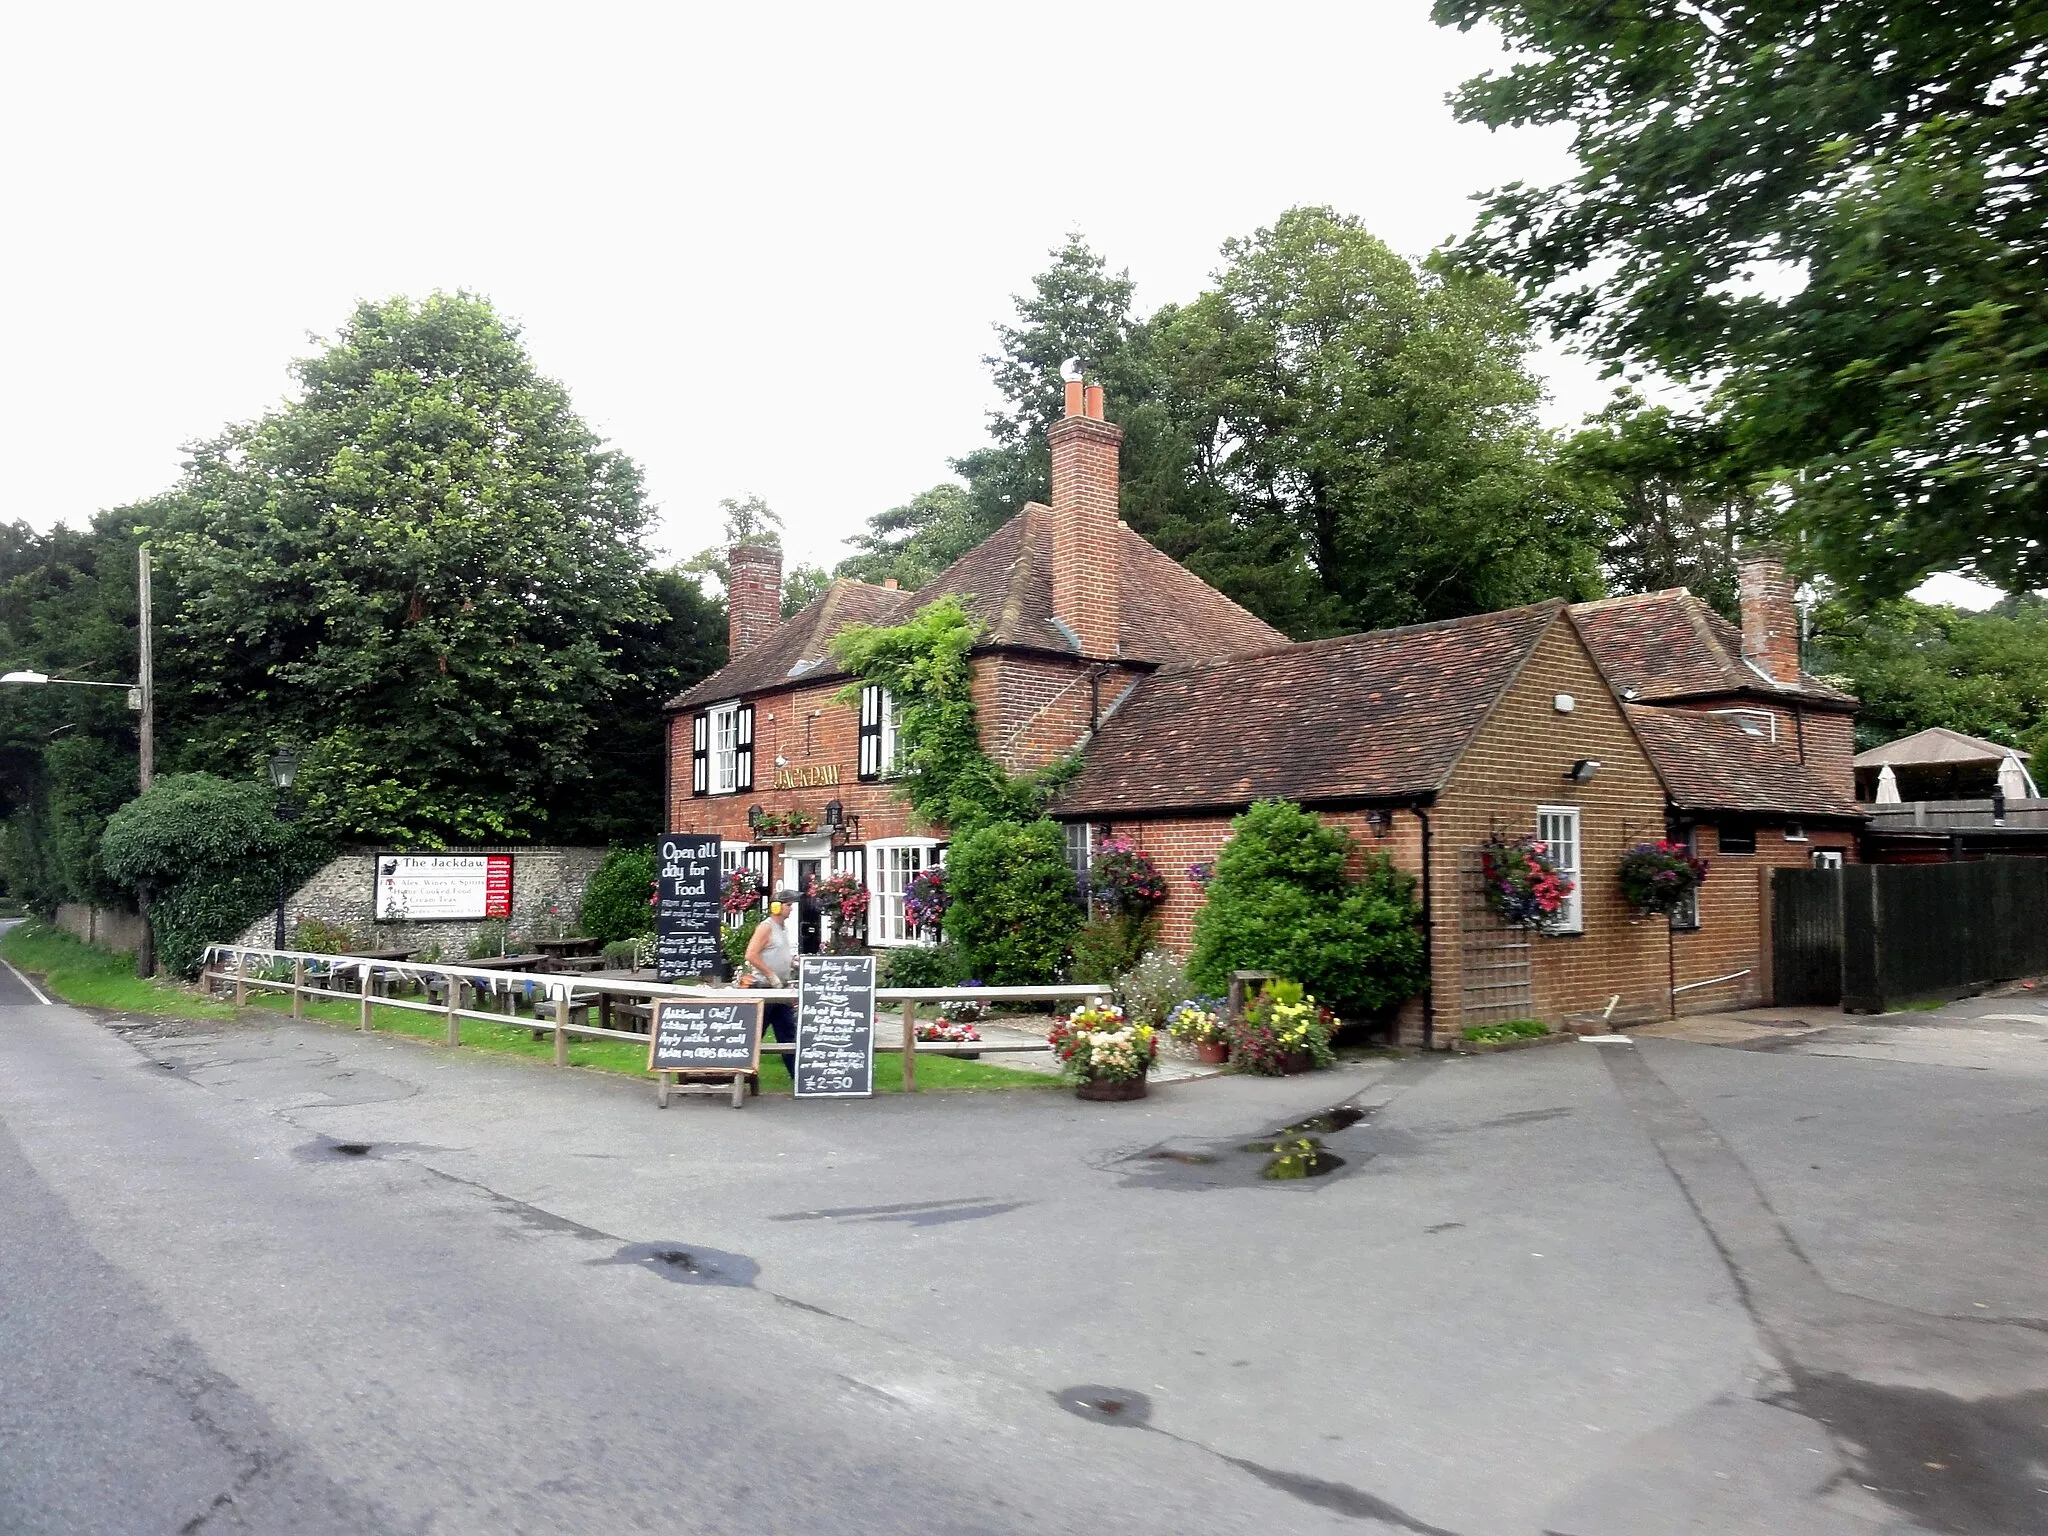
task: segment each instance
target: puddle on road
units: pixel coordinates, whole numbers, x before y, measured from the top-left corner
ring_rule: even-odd
[[[1056,1404],[1064,1410],[1094,1423],[1130,1428],[1148,1429],[1152,1404],[1147,1394],[1130,1389],[1091,1384],[1067,1388],[1052,1394]]]
[[[1377,1148],[1362,1149],[1349,1158],[1330,1150],[1324,1138],[1346,1132],[1368,1120],[1372,1110],[1347,1101],[1248,1140],[1221,1139],[1188,1145],[1161,1144],[1123,1159],[1133,1176],[1126,1182],[1141,1187],[1188,1189],[1228,1187],[1271,1182],[1299,1182],[1326,1178],[1353,1163],[1369,1159]]]
[[[759,1274],[759,1264],[750,1258],[692,1244],[661,1242],[622,1245],[610,1258],[587,1261],[595,1266],[630,1265],[646,1269],[662,1278],[678,1284],[751,1288]]]

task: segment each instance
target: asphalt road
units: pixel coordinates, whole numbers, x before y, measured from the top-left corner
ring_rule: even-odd
[[[1136,1105],[1087,1106],[1059,1092],[654,1107],[648,1086],[315,1026],[107,1022],[0,991],[0,1532],[1425,1532],[1635,1536],[1697,1531],[1807,1536],[2048,1531],[2048,1009],[2007,1002],[2008,1020],[1923,1015],[1749,1051],[1658,1041],[1362,1067],[1300,1080],[1176,1083]],[[1324,1141],[1343,1166],[1315,1181],[1267,1182],[1250,1139],[1342,1100],[1365,1114]]]

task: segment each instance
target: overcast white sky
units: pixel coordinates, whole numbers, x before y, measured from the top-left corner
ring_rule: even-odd
[[[1569,168],[1562,133],[1491,134],[1452,122],[1444,94],[1501,57],[1495,39],[1434,28],[1426,0],[1028,5],[324,4],[59,5],[11,6],[0,39],[0,270],[5,277],[1,519],[71,523],[169,484],[185,443],[279,403],[309,333],[332,334],[357,298],[465,287],[493,299],[595,427],[642,464],[661,512],[660,547],[684,555],[716,539],[718,497],[758,491],[788,519],[791,560],[831,561],[866,517],[947,476],[946,460],[982,442],[992,324],[1071,228],[1133,274],[1145,308],[1198,291],[1228,236],[1248,233],[1294,203],[1329,202],[1414,256],[1469,225],[1472,193],[1512,179],[1553,180]],[[1552,421],[1569,425],[1608,397],[1593,367],[1547,350]]]

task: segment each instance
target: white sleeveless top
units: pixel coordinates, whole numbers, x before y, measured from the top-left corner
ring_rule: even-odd
[[[778,984],[787,984],[790,976],[793,948],[790,931],[786,921],[779,922],[773,917],[763,919],[770,925],[770,935],[762,947],[757,965],[772,975]]]

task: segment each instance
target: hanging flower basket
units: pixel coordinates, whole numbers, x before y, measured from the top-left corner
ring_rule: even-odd
[[[1685,844],[1662,840],[1637,844],[1625,852],[1618,873],[1623,895],[1639,914],[1669,916],[1679,910],[1706,879],[1708,862],[1692,854]]]
[[[725,876],[722,887],[721,903],[727,915],[740,915],[752,910],[764,897],[764,884],[759,874],[751,868],[743,867],[732,871]]]
[[[1142,919],[1166,899],[1167,887],[1152,860],[1123,836],[1114,835],[1105,840],[1091,864],[1090,881],[1095,903],[1105,914]]]
[[[904,910],[906,921],[914,930],[936,932],[941,929],[944,916],[951,902],[943,867],[923,870],[913,877],[904,896]]]
[[[1560,872],[1545,840],[1531,836],[1508,838],[1495,835],[1482,848],[1483,889],[1488,906],[1512,927],[1541,928],[1556,920],[1576,886],[1574,880]]]

